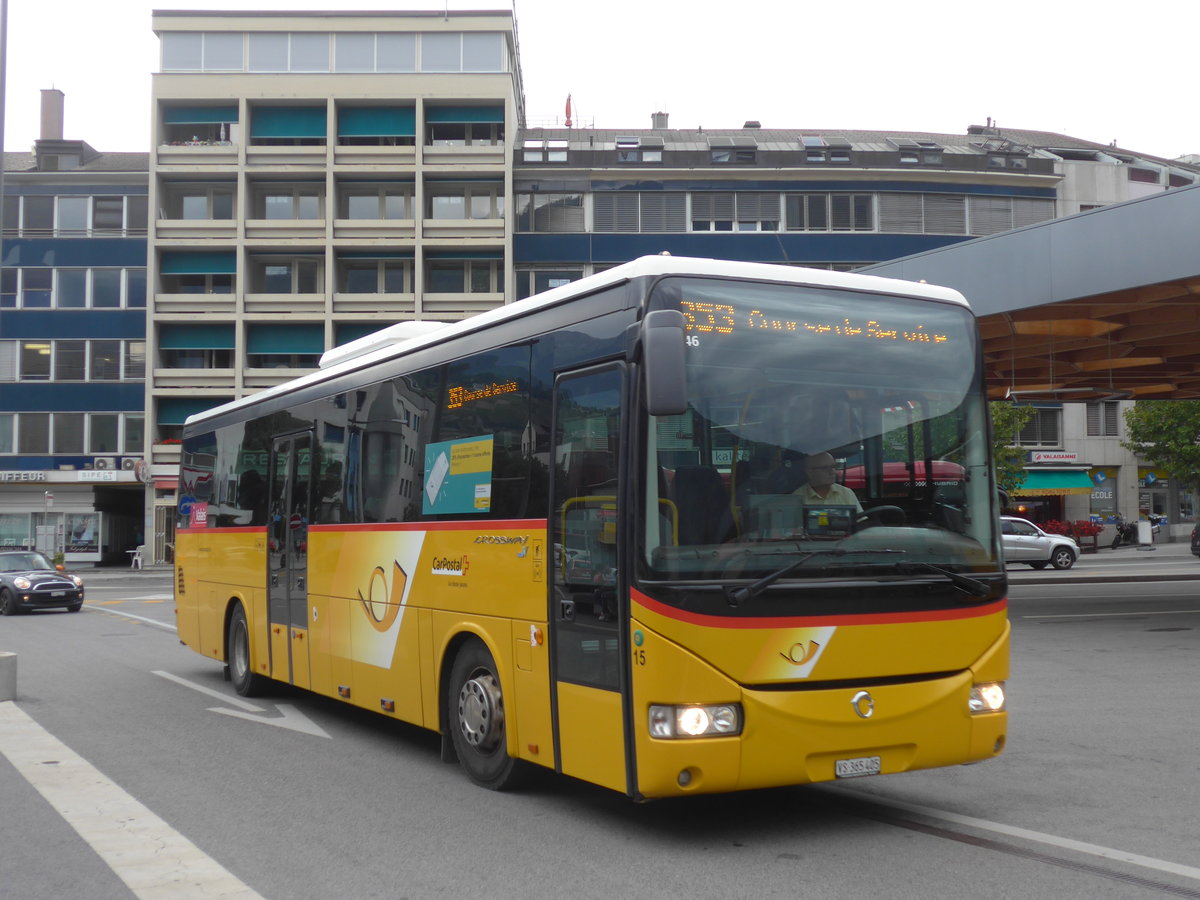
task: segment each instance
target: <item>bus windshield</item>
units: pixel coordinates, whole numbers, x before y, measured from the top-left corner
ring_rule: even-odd
[[[650,308],[679,310],[685,318],[688,408],[682,415],[650,417],[646,435],[643,578],[654,582],[753,581],[774,574],[779,585],[848,578],[878,579],[924,572],[995,573],[1001,569],[995,532],[985,399],[982,392],[975,325],[969,309],[955,304],[839,289],[700,278],[665,278],[656,285]]]

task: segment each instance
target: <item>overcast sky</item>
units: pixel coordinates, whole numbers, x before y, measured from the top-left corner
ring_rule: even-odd
[[[38,134],[40,89],[56,86],[66,94],[65,134],[105,151],[148,150],[150,73],[158,67],[158,43],[151,31],[151,9],[458,9],[508,9],[515,1],[528,124],[552,124],[572,94],[576,124],[607,128],[649,128],[651,112],[668,111],[672,128],[731,128],[756,118],[764,127],[958,132],[992,117],[1002,127],[1051,131],[1169,158],[1200,151],[1200,118],[1194,110],[1199,2],[1170,2],[1133,7],[1098,3],[1002,4],[963,0],[820,2],[816,0],[601,0],[449,0],[442,2],[359,0],[224,0],[9,0],[5,150],[28,151]]]

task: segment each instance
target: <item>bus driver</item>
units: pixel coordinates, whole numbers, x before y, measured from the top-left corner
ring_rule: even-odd
[[[819,452],[808,457],[806,463],[806,472],[807,482],[792,492],[801,498],[803,505],[808,506],[830,505],[835,506],[853,506],[859,515],[864,511],[856,496],[852,490],[835,482],[836,465],[833,456],[827,452]]]

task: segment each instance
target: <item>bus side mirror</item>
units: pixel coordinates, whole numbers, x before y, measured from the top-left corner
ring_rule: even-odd
[[[641,337],[647,411],[653,416],[683,414],[687,409],[687,396],[685,350],[685,319],[678,310],[656,310],[647,314],[643,320]]]

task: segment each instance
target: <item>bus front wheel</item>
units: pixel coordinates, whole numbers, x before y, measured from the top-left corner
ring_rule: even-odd
[[[514,785],[518,777],[518,761],[508,755],[504,700],[496,665],[487,649],[479,641],[472,640],[461,648],[452,666],[448,684],[446,725],[460,763],[472,782],[493,790],[503,790]]]
[[[248,625],[243,607],[238,603],[234,608],[230,618],[227,635],[226,656],[231,680],[238,693],[243,696],[256,696],[262,694],[267,686],[268,679],[253,672],[251,662]]]

